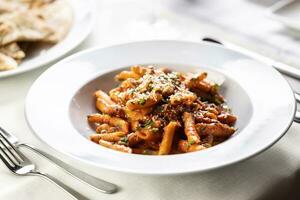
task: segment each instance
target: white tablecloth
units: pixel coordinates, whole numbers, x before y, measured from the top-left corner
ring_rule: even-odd
[[[268,56],[296,67],[300,67],[300,44],[299,42],[300,32],[294,29],[288,28],[283,24],[268,17],[267,12],[271,5],[280,1],[286,1],[284,0],[232,0],[229,2],[225,3],[221,0],[216,0],[212,1],[206,0],[173,0],[173,3],[170,3],[169,8],[176,12],[196,19],[204,24],[215,25],[212,36],[220,37],[233,42],[237,44],[247,46],[247,48],[264,55]],[[293,15],[292,21],[300,21],[300,15]]]
[[[225,200],[242,199],[256,200],[275,199],[300,199],[300,151],[299,147],[300,139],[300,125],[294,124],[283,138],[271,148],[263,153],[247,161],[220,169],[207,172],[187,175],[155,177],[126,174],[95,168],[64,156],[56,152],[39,142],[30,131],[25,121],[24,114],[24,103],[27,92],[34,81],[47,67],[46,67],[21,75],[0,80],[0,125],[4,128],[13,133],[23,141],[33,144],[45,151],[51,153],[86,172],[119,185],[120,189],[118,193],[110,195],[100,193],[75,180],[68,175],[45,160],[25,149],[24,152],[33,159],[39,169],[60,179],[91,199],[126,200],[124,199],[163,200],[195,199],[208,200],[221,199]],[[97,0],[98,19],[97,25],[88,39],[76,51],[96,45],[104,46],[122,42],[147,39],[181,39],[198,41],[205,32],[214,30],[207,25],[199,24],[193,21],[166,13],[160,13],[160,20],[151,25],[153,19],[148,14],[152,12],[146,0]],[[71,199],[69,195],[50,183],[38,177],[18,177],[11,174],[0,161],[0,200],[34,200]],[[294,88],[299,88],[300,84],[293,82]]]

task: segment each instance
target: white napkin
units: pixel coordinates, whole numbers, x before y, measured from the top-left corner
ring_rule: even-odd
[[[300,41],[300,32],[286,27],[280,23],[271,19],[266,16],[267,9],[274,3],[278,2],[278,0],[265,0],[261,1],[255,0],[233,0],[226,2],[219,0],[210,1],[208,0],[174,0],[169,2],[168,7],[173,11],[182,15],[192,17],[201,23],[203,27],[207,27],[203,32],[211,33],[213,36],[225,39],[241,45],[267,56],[269,56],[279,61],[298,67],[300,67]],[[216,26],[214,28],[210,27],[214,25]]]

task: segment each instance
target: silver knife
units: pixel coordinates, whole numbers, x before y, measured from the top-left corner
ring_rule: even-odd
[[[264,63],[272,66],[280,72],[291,77],[298,79],[300,79],[300,69],[291,66],[281,62],[276,61],[268,57],[262,55],[250,50],[234,44],[224,40],[220,40],[212,37],[205,37],[201,39],[204,41],[211,42],[223,45],[228,48],[244,54],[260,61]]]

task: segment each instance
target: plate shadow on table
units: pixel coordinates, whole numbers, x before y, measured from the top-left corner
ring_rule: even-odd
[[[300,183],[300,169],[298,169],[294,174],[288,177],[283,178],[275,183],[271,184],[273,185],[267,189],[266,190],[261,196],[261,197],[254,199],[257,200],[281,200],[285,199],[292,200],[299,200],[300,198],[300,189],[299,191]]]
[[[299,188],[300,182],[300,167],[293,175],[288,175],[291,167],[291,165],[286,154],[277,147],[276,150],[274,147],[256,157],[237,164],[231,165],[223,168],[201,173],[183,175],[167,178],[158,178],[160,183],[166,187],[156,188],[158,193],[163,196],[167,193],[169,193],[168,188],[169,184],[172,184],[172,191],[179,191],[171,195],[170,199],[181,199],[181,197],[188,197],[190,193],[194,194],[197,193],[202,196],[208,196],[213,197],[210,199],[224,199],[239,198],[239,195],[251,194],[251,196],[240,196],[244,199],[266,200],[270,199],[274,200],[285,199],[300,199],[300,192]],[[190,183],[193,183],[193,187],[186,187],[186,185],[190,185]],[[189,197],[193,199],[194,195]],[[282,169],[288,169],[285,171]],[[264,190],[261,188],[267,188]]]

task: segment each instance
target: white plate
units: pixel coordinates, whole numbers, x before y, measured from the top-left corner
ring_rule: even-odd
[[[120,45],[104,48],[91,49],[71,56],[56,64],[39,77],[33,85],[28,94],[25,107],[27,120],[30,126],[37,136],[47,144],[60,152],[80,160],[100,167],[119,171],[144,174],[173,174],[203,171],[235,163],[250,157],[266,149],[276,142],[287,130],[291,124],[295,113],[295,100],[291,89],[285,79],[274,69],[231,50],[211,44],[174,41],[147,41]],[[234,113],[239,117],[236,126],[238,130],[230,139],[223,143],[209,149],[197,152],[164,156],[152,156],[128,154],[111,150],[88,141],[87,136],[93,132],[86,121],[86,115],[95,112],[92,94],[95,90],[100,88],[106,90],[114,86],[113,80],[109,78],[103,79],[98,77],[108,72],[112,76],[114,70],[135,64],[162,64],[167,65],[171,68],[179,71],[192,72],[203,70],[216,73],[227,78],[222,86],[222,91]]]
[[[67,53],[78,46],[88,35],[91,31],[94,24],[95,18],[95,5],[94,0],[84,0],[86,1],[78,0],[68,0],[68,2],[72,8],[73,14],[73,22],[70,31],[64,39],[58,43],[50,47],[46,48],[41,48],[34,52],[32,56],[28,57],[22,62],[18,68],[12,70],[6,71],[0,71],[0,78],[14,75],[26,72],[45,65],[60,58]]]

